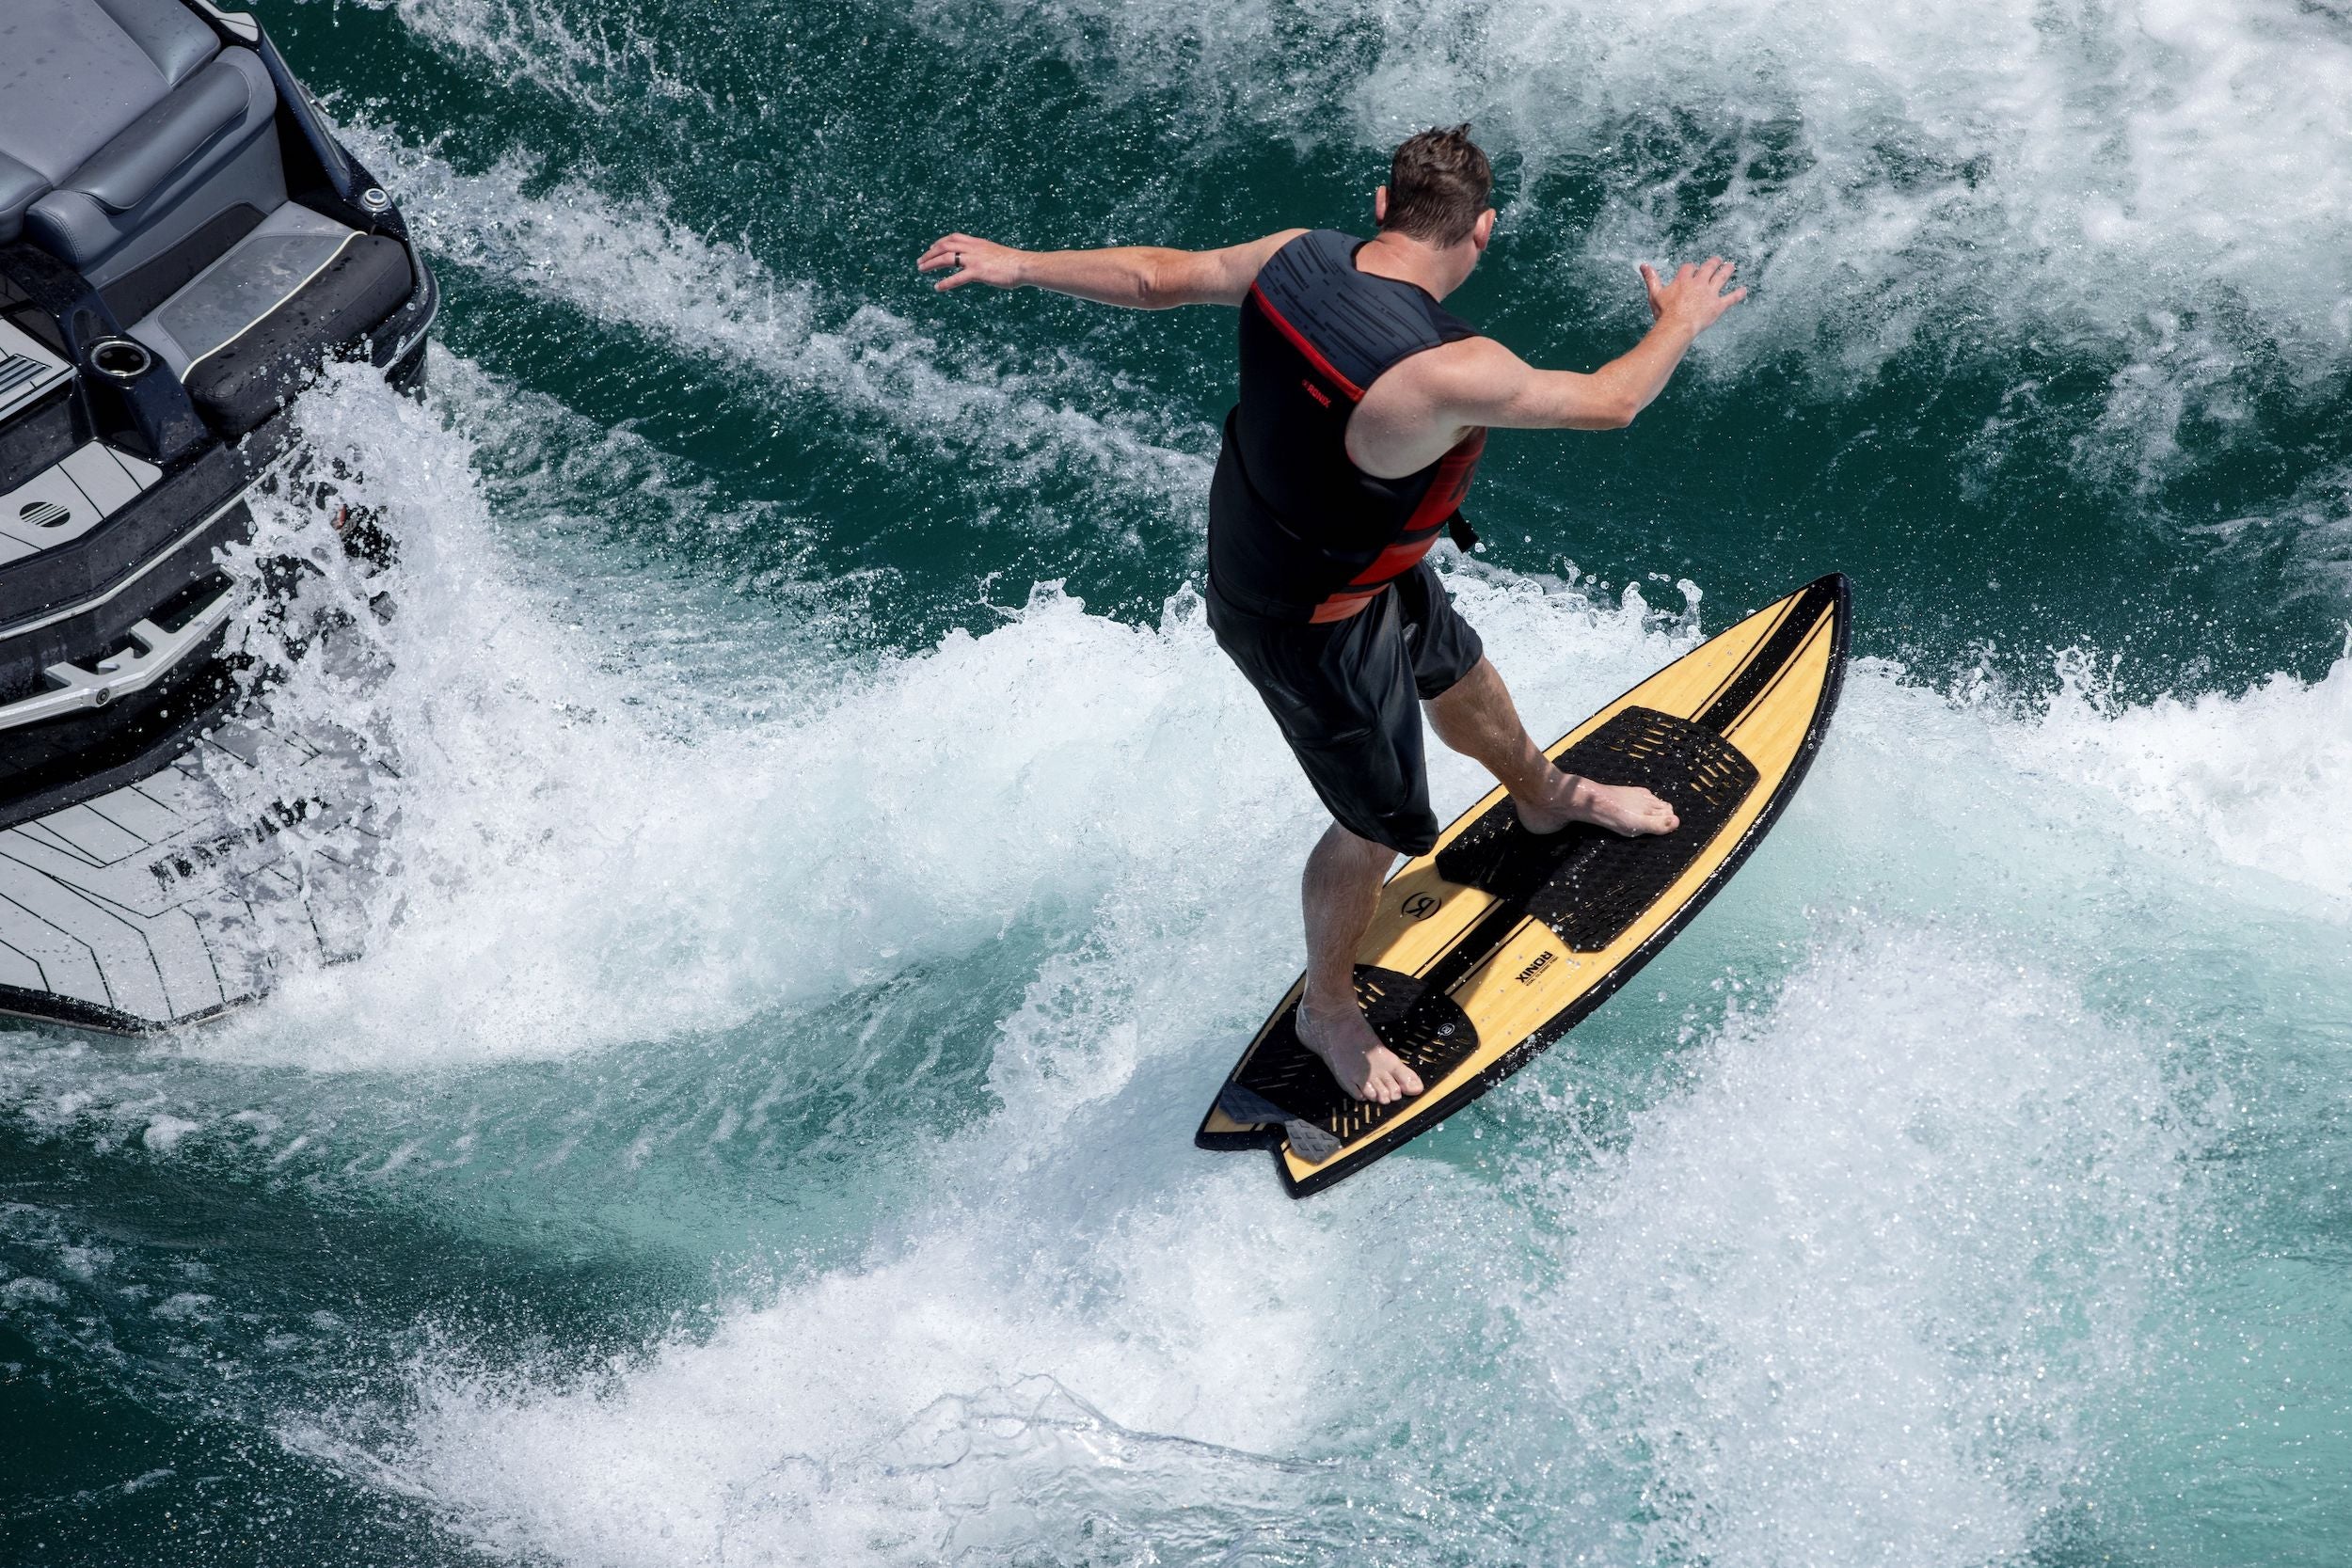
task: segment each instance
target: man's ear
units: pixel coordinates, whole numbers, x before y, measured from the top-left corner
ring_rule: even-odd
[[[1376,224],[1385,224],[1389,202],[1389,188],[1383,183],[1375,190],[1374,206]]]
[[[1490,207],[1483,212],[1475,222],[1471,235],[1473,245],[1481,253],[1487,247],[1498,217],[1497,210]]]

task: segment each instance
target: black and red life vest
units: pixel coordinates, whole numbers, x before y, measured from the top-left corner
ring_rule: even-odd
[[[1288,243],[1265,263],[1242,308],[1239,341],[1240,402],[1228,417],[1211,496],[1208,564],[1220,594],[1247,612],[1282,619],[1327,623],[1349,616],[1419,562],[1451,523],[1467,538],[1458,510],[1485,445],[1486,432],[1475,431],[1429,467],[1399,479],[1380,479],[1359,468],[1346,455],[1345,435],[1351,412],[1380,374],[1414,353],[1477,334],[1417,285],[1358,271],[1354,256],[1364,241],[1336,231],[1317,230]]]

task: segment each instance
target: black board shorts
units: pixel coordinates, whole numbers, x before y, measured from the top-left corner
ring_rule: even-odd
[[[1429,803],[1421,702],[1441,695],[1470,671],[1484,655],[1478,633],[1457,614],[1432,567],[1424,560],[1351,618],[1319,625],[1272,619],[1244,611],[1221,595],[1213,579],[1206,596],[1209,625],[1218,642],[1261,696],[1325,805],[1343,828],[1410,857],[1434,847],[1440,829]]]

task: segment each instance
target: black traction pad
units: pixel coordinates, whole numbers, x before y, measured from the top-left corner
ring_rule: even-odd
[[[1308,1123],[1343,1145],[1365,1135],[1409,1101],[1387,1106],[1359,1101],[1345,1094],[1324,1063],[1296,1037],[1296,1006],[1286,1009],[1232,1083],[1280,1110],[1288,1118]],[[1354,974],[1358,999],[1377,1037],[1427,1084],[1435,1083],[1475,1051],[1478,1036],[1469,1018],[1449,996],[1413,976],[1391,970],[1358,964]]]
[[[1508,798],[1485,813],[1436,856],[1436,870],[1446,881],[1481,888],[1504,902],[1514,916],[1540,919],[1574,952],[1603,951],[1683,875],[1756,786],[1759,776],[1754,763],[1714,731],[1654,709],[1633,706],[1623,710],[1555,760],[1560,769],[1607,784],[1645,786],[1673,805],[1680,823],[1673,834],[1624,837],[1581,824],[1541,836],[1523,829]],[[1474,930],[1455,951],[1470,947],[1479,933]]]
[[[1654,709],[1626,708],[1556,760],[1561,769],[1605,784],[1648,787],[1674,806],[1681,822],[1674,834],[1627,838],[1583,825],[1539,836],[1523,829],[1508,798],[1483,814],[1438,855],[1435,868],[1449,882],[1481,888],[1499,902],[1421,977],[1364,964],[1355,968],[1358,997],[1376,1035],[1431,1086],[1477,1049],[1477,1028],[1449,993],[1531,917],[1542,921],[1574,952],[1604,950],[1677,880],[1723,828],[1759,781],[1756,766],[1714,731]],[[1296,1037],[1295,1007],[1286,1009],[1232,1081],[1234,1119],[1263,1124],[1268,1107],[1337,1141],[1291,1135],[1295,1152],[1314,1161],[1367,1135],[1412,1101],[1385,1106],[1355,1101]]]

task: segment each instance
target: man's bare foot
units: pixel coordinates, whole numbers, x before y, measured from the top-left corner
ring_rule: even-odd
[[[1384,1105],[1422,1092],[1423,1084],[1417,1074],[1380,1041],[1352,997],[1341,1008],[1326,1010],[1302,1000],[1294,1024],[1301,1043],[1322,1059],[1342,1087],[1355,1100]]]
[[[1538,807],[1514,797],[1520,823],[1531,832],[1544,835],[1576,822],[1593,824],[1623,836],[1672,833],[1680,824],[1671,805],[1649,790],[1636,786],[1610,786],[1566,773],[1559,773],[1549,798]]]

